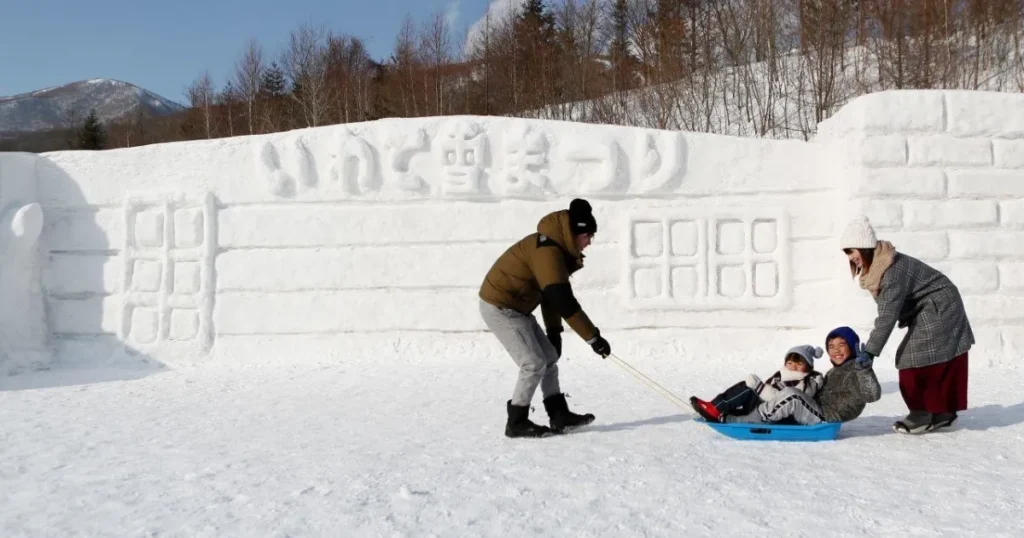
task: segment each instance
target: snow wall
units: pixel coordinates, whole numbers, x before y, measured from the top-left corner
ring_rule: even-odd
[[[1013,364],[1024,343],[1024,95],[957,91],[899,91],[873,94],[854,100],[823,124],[812,142],[751,139],[692,133],[492,117],[393,119],[264,135],[97,152],[0,154],[0,302],[0,371],[10,373],[48,365],[96,362],[124,350],[171,365],[217,360],[341,360],[353,354],[451,353],[460,359],[503,354],[478,317],[476,292],[488,267],[510,244],[535,230],[538,219],[578,196],[591,200],[600,229],[574,286],[585,309],[623,357],[643,352],[674,358],[774,356],[795,343],[815,343],[834,325],[851,324],[867,337],[875,304],[852,280],[836,239],[851,216],[864,210],[883,239],[947,272],[963,292],[978,339],[974,364]],[[566,354],[591,353],[578,338],[567,338]],[[32,235],[33,209],[41,206],[41,233]],[[897,329],[884,354],[892,357],[903,331]]]

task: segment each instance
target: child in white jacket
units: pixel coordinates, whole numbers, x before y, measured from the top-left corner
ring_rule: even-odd
[[[756,375],[750,374],[742,381],[730,387],[710,401],[704,401],[694,396],[690,398],[691,405],[702,417],[711,422],[724,422],[727,415],[744,415],[750,413],[762,403],[769,400],[782,390],[789,387],[802,391],[812,399],[824,383],[824,375],[814,370],[814,360],[824,355],[822,348],[803,345],[791,348],[785,356],[783,368],[771,375],[768,379],[763,381]]]

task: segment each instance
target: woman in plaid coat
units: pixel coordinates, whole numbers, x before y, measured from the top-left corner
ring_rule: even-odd
[[[877,240],[874,231],[866,218],[860,217],[850,222],[841,237],[841,247],[848,256],[851,273],[876,301],[878,313],[864,350],[872,359],[880,355],[895,326],[908,330],[896,353],[896,366],[899,371],[899,387],[910,414],[893,425],[895,431],[902,433],[923,433],[951,425],[957,419],[957,412],[967,408],[968,352],[975,340],[958,288],[943,274],[917,259],[896,251],[892,243]]]

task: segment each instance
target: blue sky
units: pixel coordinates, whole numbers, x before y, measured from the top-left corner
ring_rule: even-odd
[[[255,38],[263,45],[265,54],[276,58],[287,41],[289,32],[305,22],[320,23],[336,33],[348,33],[363,38],[374,59],[387,58],[406,12],[418,23],[439,10],[450,14],[456,36],[462,36],[489,9],[502,9],[509,0],[467,0],[179,0],[160,3],[135,0],[102,0],[91,2],[76,0],[0,0],[0,97],[85,79],[108,78],[129,82],[184,104],[183,89],[207,68],[220,88],[249,38]]]

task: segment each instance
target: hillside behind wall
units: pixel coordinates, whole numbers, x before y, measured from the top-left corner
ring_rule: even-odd
[[[582,304],[601,329],[623,341],[652,328],[663,342],[712,335],[725,346],[754,345],[742,335],[789,333],[816,338],[838,323],[869,329],[873,302],[852,284],[835,240],[849,216],[863,205],[886,238],[896,233],[898,249],[944,265],[969,297],[968,308],[987,351],[1015,349],[1019,321],[1007,308],[993,315],[989,305],[1013,300],[1014,259],[1024,248],[1011,245],[1014,209],[1008,193],[948,200],[947,175],[961,172],[936,159],[981,159],[948,151],[947,106],[955,94],[887,93],[856,100],[824,126],[819,142],[779,141],[492,117],[397,119],[222,140],[170,144],[96,153],[62,152],[41,156],[36,168],[39,196],[46,215],[42,258],[49,333],[65,361],[125,344],[167,363],[275,357],[307,352],[311,341],[334,354],[373,352],[404,340],[485,342],[475,293],[490,263],[513,242],[534,231],[539,218],[578,196],[591,200],[600,227],[575,285]],[[982,202],[995,209],[995,218],[979,223],[948,222],[945,203]],[[970,160],[969,171],[990,173],[1000,162],[1001,132],[970,133],[977,150],[987,143],[998,150],[988,165]],[[1007,94],[964,94],[961,115],[988,107]],[[895,135],[879,136],[878,109],[894,110]],[[1010,234],[965,244],[976,229]],[[934,101],[940,103],[940,123],[929,123]],[[970,259],[969,250],[985,247],[983,261]],[[995,189],[1015,181],[988,178]],[[689,348],[689,354],[724,351]]]
[[[996,362],[1017,363],[1024,348],[1024,95],[989,92],[949,91],[905,91],[872,94],[856,99],[820,125],[817,140],[843,159],[842,182],[847,215],[861,211],[868,215],[880,238],[892,241],[898,250],[916,256],[946,273],[960,289],[978,340],[977,354]],[[858,319],[870,319],[874,304],[858,302]]]

